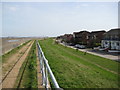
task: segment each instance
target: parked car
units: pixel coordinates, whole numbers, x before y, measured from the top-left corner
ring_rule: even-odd
[[[86,48],[84,47],[86,46],[77,44],[76,43],[75,48],[84,49]]]
[[[99,50],[104,51],[108,51],[109,49],[109,47],[104,47],[106,48],[99,48]]]
[[[95,49],[100,49],[102,47],[100,46],[96,47],[93,48]]]
[[[69,43],[69,46],[74,46],[76,44],[72,43]]]

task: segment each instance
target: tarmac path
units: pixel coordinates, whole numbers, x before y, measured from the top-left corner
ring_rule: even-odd
[[[85,52],[95,55],[105,58],[116,61],[120,61],[120,55],[116,54],[117,55],[112,54],[114,55],[110,54],[109,54],[105,52],[96,51],[87,49],[77,49],[79,50],[83,52]],[[77,48],[75,48],[72,46],[68,46],[61,43],[60,44],[71,48],[75,49]]]

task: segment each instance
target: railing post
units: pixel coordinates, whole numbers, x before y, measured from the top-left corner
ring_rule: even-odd
[[[48,70],[46,65],[45,70],[46,68],[45,72],[46,70],[46,77],[45,75],[46,79],[46,88],[48,88]],[[48,61],[47,60],[47,62],[48,62]]]
[[[43,62],[42,65],[42,80],[43,82],[42,83],[44,87],[45,85],[45,68],[44,61],[41,62]],[[44,58],[43,57],[43,59],[44,59]]]
[[[40,55],[40,59],[41,57],[40,62],[41,74],[42,72],[42,67],[43,63],[42,65],[43,61],[43,58],[41,52]]]

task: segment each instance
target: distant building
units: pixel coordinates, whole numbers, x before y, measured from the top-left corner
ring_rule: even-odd
[[[59,42],[63,42],[76,44],[87,45],[85,46],[90,47],[92,48],[96,46],[100,46],[100,44],[103,48],[107,48],[115,50],[120,50],[120,28],[116,29],[111,29],[111,30],[107,32],[103,30],[99,31],[95,31],[89,32],[87,31],[73,32],[73,34],[66,34],[59,36],[56,38]]]
[[[72,43],[73,41],[73,35],[71,34],[65,34],[63,40],[64,41],[68,43]]]
[[[74,32],[73,35],[74,39],[74,43],[78,44],[82,44],[87,45],[89,42],[90,36],[90,32],[86,31],[82,31],[78,32]]]
[[[64,38],[64,35],[62,35],[57,37],[56,36],[56,40],[60,42],[62,42]]]
[[[86,31],[74,32],[73,35],[75,44],[76,43],[87,45],[89,47],[94,47],[95,45],[93,44],[97,44],[96,43],[100,45],[102,44],[100,44],[101,42],[101,41],[103,38],[105,31],[103,30],[99,31],[94,31],[90,32]]]
[[[62,41],[60,42],[72,43],[73,41],[73,35],[71,34],[65,34],[60,36],[59,36],[55,39]]]
[[[90,41],[89,46],[93,46],[92,47],[101,45],[101,40],[103,39],[104,35],[106,32],[107,31],[102,30],[100,31],[92,31],[90,35]]]
[[[110,31],[106,32],[101,44],[102,47],[104,48],[108,48],[112,50],[120,50],[120,28],[116,29],[111,29]]]

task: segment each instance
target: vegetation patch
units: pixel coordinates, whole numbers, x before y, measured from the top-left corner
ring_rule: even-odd
[[[88,54],[84,55],[84,52],[74,50],[74,49],[63,46],[62,45],[53,43],[54,41],[51,39],[48,39],[44,40],[40,40],[39,42],[47,59],[48,59],[48,62],[57,80],[61,88],[116,88],[120,87],[118,84],[119,84],[118,78],[120,78],[120,75],[118,75],[118,67],[120,64],[120,63],[104,58],[90,54],[86,53]]]

